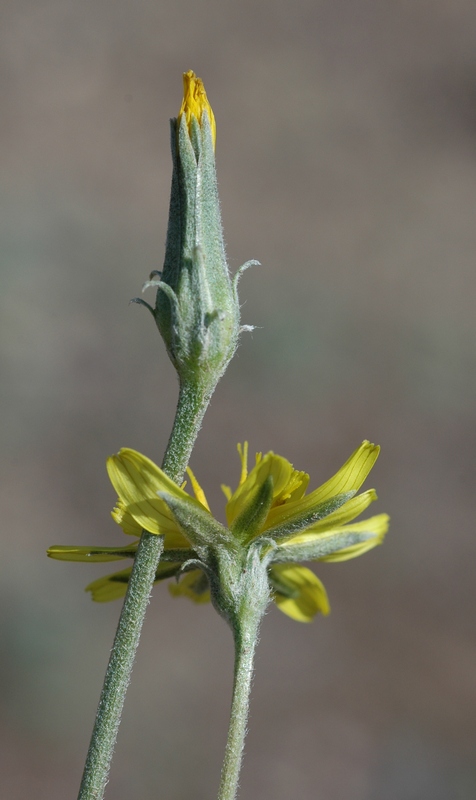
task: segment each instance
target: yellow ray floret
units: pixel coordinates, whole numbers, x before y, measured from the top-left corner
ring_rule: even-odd
[[[121,504],[116,506],[114,514],[116,521],[121,514],[130,515],[139,527],[151,533],[164,535],[174,539],[174,546],[186,547],[190,544],[183,536],[172,513],[164,501],[158,496],[158,492],[165,492],[173,496],[196,503],[193,499],[176,484],[156,465],[152,461],[136,451],[124,447],[118,454],[108,458],[107,465],[109,477],[120,498]]]
[[[237,450],[240,458],[241,464],[241,473],[239,483],[240,487],[244,482],[248,475],[248,443],[246,440],[243,445],[239,443],[237,446]]]
[[[116,502],[116,507],[111,511],[111,515],[114,520],[122,529],[125,534],[140,537],[143,528],[139,525],[128,511],[123,501],[119,497]]]
[[[190,571],[186,574],[178,582],[172,582],[169,586],[169,590],[173,597],[185,596],[198,604],[210,602],[210,592],[208,586],[208,582],[204,574],[200,569]]]
[[[118,560],[126,558],[134,558],[137,550],[137,544],[133,543],[124,547],[115,548],[111,547],[71,546],[54,545],[47,549],[47,555],[51,558],[59,560],[86,562],[106,562]]]
[[[287,459],[270,452],[263,457],[258,453],[255,466],[243,480],[243,470],[239,486],[229,499],[226,508],[227,523],[231,525],[258,488],[271,476],[273,482],[273,496],[271,508],[278,507],[297,498],[302,497],[309,481],[309,476],[305,473],[294,470],[292,465]]]
[[[357,533],[368,534],[369,538],[362,542],[345,547],[330,554],[320,557],[315,560],[330,562],[336,562],[348,560],[359,556],[382,543],[389,527],[389,516],[385,514],[380,514],[360,522],[338,526],[329,525],[327,530],[321,530],[315,533],[313,527],[304,533],[291,537],[283,543],[281,547],[291,549],[300,545],[309,545],[313,542],[322,542],[339,534],[348,534]]]
[[[308,495],[291,497],[289,502],[275,508],[271,508],[265,528],[270,528],[283,523],[288,519],[295,515],[304,513],[338,495],[358,491],[374,465],[379,453],[380,447],[365,441],[354,452],[334,476]]]
[[[325,588],[322,583],[311,570],[301,566],[285,565],[274,565],[271,570],[271,581],[275,589],[274,599],[278,608],[284,613],[294,619],[301,622],[311,622],[317,613],[327,615],[330,611],[330,606]]]
[[[204,492],[201,486],[198,482],[195,476],[190,467],[187,467],[187,474],[189,475],[195,497],[200,504],[204,507],[204,509],[210,513],[210,508]]]
[[[384,513],[370,518],[361,522],[348,525],[341,529],[344,533],[361,532],[369,533],[371,537],[366,541],[341,549],[318,560],[334,563],[349,560],[362,555],[382,543],[388,530],[390,517]],[[338,533],[339,529],[335,531]]]

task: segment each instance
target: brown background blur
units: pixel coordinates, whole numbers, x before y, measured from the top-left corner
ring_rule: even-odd
[[[244,340],[214,398],[191,462],[220,518],[224,514],[219,482],[237,483],[236,442],[249,438],[251,451],[273,449],[311,473],[313,487],[331,475],[364,437],[380,443],[383,451],[371,479],[381,498],[371,511],[391,513],[393,525],[385,546],[354,562],[317,568],[329,591],[333,614],[306,627],[271,609],[262,628],[240,797],[280,800],[469,800],[476,797],[475,482],[476,6],[467,0],[243,0],[135,0],[3,0],[0,40],[1,96],[1,506],[2,510],[0,796],[7,800],[75,798],[120,604],[94,605],[82,588],[109,567],[48,561],[44,553],[50,543],[122,544],[124,538],[108,515],[115,499],[106,475],[104,458],[122,446],[134,447],[160,462],[173,418],[177,381],[147,311],[129,304],[152,269],[162,267],[171,171],[168,120],[180,109],[182,71],[192,68],[204,79],[218,122],[217,163],[230,269],[250,258],[263,262],[240,282],[244,322],[259,328]],[[154,591],[124,716],[107,797],[116,800],[211,800],[216,792],[227,727],[232,665],[231,635],[212,609],[172,599],[164,585]]]

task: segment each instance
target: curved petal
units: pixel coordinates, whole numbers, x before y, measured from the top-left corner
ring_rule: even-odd
[[[310,476],[303,471],[293,470],[292,483],[294,485],[288,485],[286,496],[282,498],[281,502],[284,503],[299,501],[304,495],[309,484]]]
[[[263,485],[268,478],[272,478],[273,484],[273,505],[284,503],[299,492],[303,493],[307,485],[308,477],[305,473],[296,471],[288,460],[269,451],[263,458],[257,453],[257,462],[255,466],[233,494],[227,504],[226,509],[227,521],[230,526],[235,519],[247,505],[251,496]]]
[[[272,563],[297,563],[321,560],[328,556],[354,546],[364,543],[374,538],[373,534],[367,532],[347,531],[345,527],[327,533],[302,537],[300,541],[294,542],[290,545],[286,544],[274,548],[269,554]]]
[[[140,527],[154,534],[181,534],[172,514],[167,505],[156,493],[160,491],[166,492],[183,500],[201,506],[178,486],[156,465],[150,460],[136,451],[124,447],[117,455],[108,458],[107,467],[110,480],[124,505],[125,511],[129,513]],[[183,539],[183,546],[187,546],[187,542]]]
[[[365,439],[334,476],[312,493],[322,501],[334,495],[348,491],[358,491],[370,472],[378,457],[380,447],[366,440]]]
[[[255,537],[263,526],[272,502],[273,484],[271,477],[268,477],[264,483],[255,490],[248,498],[248,502],[243,504],[241,511],[235,518],[230,528],[233,535],[240,543],[245,544]]]
[[[319,533],[302,533],[289,539],[280,546],[283,549],[292,551],[296,547],[296,560],[302,560],[297,556],[298,550],[304,546],[310,548],[312,542],[321,543],[327,540],[334,540],[341,534],[343,538],[352,533],[365,534],[367,538],[363,541],[343,547],[327,555],[314,558],[311,554],[311,548],[305,560],[326,561],[347,561],[351,558],[357,558],[382,542],[388,530],[388,525],[390,518],[387,514],[377,514],[377,516],[347,525],[337,526],[327,531]]]
[[[300,566],[292,566],[280,564],[272,567],[270,571],[270,581],[274,588],[274,600],[281,611],[299,622],[311,622],[317,613],[327,614],[331,611],[326,591],[322,583],[311,570]]]
[[[244,482],[248,475],[248,443],[246,440],[242,445],[238,443],[237,448],[241,463],[241,473],[239,483],[240,487]]]
[[[123,597],[126,593],[132,569],[131,567],[122,571],[104,576],[93,582],[88,585],[84,590],[91,592],[92,600],[96,602],[108,602]],[[154,583],[156,583],[174,576],[179,570],[182,564],[178,563],[161,563],[157,569]]]
[[[222,483],[220,487],[225,497],[228,502],[230,500],[232,496],[232,492],[231,488],[227,485],[223,484]]]
[[[119,524],[125,534],[132,535],[140,537],[143,529],[129,512],[120,498],[118,498],[116,505],[111,514],[116,523]],[[169,530],[165,532],[164,539],[164,545],[165,549],[169,549],[188,548],[189,544],[187,540],[177,527],[176,530]]]
[[[84,590],[91,592],[91,599],[96,602],[108,602],[125,596],[132,569],[132,567],[120,572],[105,576],[89,584]]]
[[[321,486],[301,499],[270,510],[265,528],[275,527],[292,516],[297,516],[311,510],[335,496],[347,493],[356,493],[366,478],[377,459],[380,448],[365,440],[334,476]]]
[[[252,496],[270,476],[273,481],[273,497],[277,486],[281,490],[282,486],[286,484],[291,473],[292,467],[290,463],[285,459],[270,452],[264,458],[260,458],[258,462],[248,475],[244,482],[239,485],[226,506],[226,515],[229,526],[247,505],[251,496]]]
[[[204,492],[202,488],[198,482],[193,472],[190,467],[187,467],[187,474],[189,475],[195,497],[200,504],[204,507],[204,509],[210,513],[210,508]]]
[[[142,532],[142,528],[135,520],[129,512],[120,497],[118,497],[115,508],[111,511],[111,515],[114,520],[122,529],[125,534],[140,537]]]
[[[338,562],[348,560],[362,555],[371,549],[381,544],[388,530],[389,524],[389,515],[385,514],[380,514],[358,523],[345,526],[341,531],[350,532],[356,532],[373,534],[373,538],[369,538],[367,541],[352,545],[329,555],[323,557],[319,559],[320,561],[333,562]]]
[[[366,510],[371,503],[378,499],[374,488],[362,493],[346,501],[343,505],[322,519],[312,524],[306,531],[299,535],[300,538],[313,534],[321,534],[341,527],[354,519]],[[295,537],[291,537],[292,538],[282,543],[284,544],[291,544]]]

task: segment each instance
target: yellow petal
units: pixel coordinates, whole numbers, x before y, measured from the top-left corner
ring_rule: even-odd
[[[283,584],[283,589],[289,588],[291,596],[287,596],[275,588],[274,600],[281,611],[296,620],[302,622],[311,622],[317,613],[329,614],[330,608],[326,591],[322,583],[311,570],[301,566],[292,566],[285,564],[273,565],[270,571],[271,584],[274,576],[277,585]]]
[[[240,487],[244,482],[248,475],[248,469],[247,465],[248,461],[248,443],[246,440],[241,446],[240,442],[237,446],[237,448],[241,462],[241,473],[239,483]]]
[[[116,523],[120,525],[125,534],[140,537],[143,529],[136,521],[128,511],[122,500],[118,498],[116,505],[111,514]],[[167,549],[172,549],[188,547],[189,544],[180,531],[177,529],[166,531],[164,537],[164,547]]]
[[[381,514],[360,522],[339,526],[334,526],[328,530],[318,533],[306,531],[285,541],[282,546],[291,549],[295,546],[310,544],[314,541],[317,542],[332,538],[339,534],[356,533],[364,533],[369,534],[370,538],[363,542],[349,546],[316,560],[332,562],[344,561],[356,557],[381,544],[389,526],[389,515]]]
[[[202,115],[204,111],[208,114],[214,148],[216,141],[216,127],[215,118],[211,107],[207,97],[204,85],[201,79],[197,77],[193,71],[191,70],[183,74],[184,95],[180,111],[176,123],[180,123],[181,116],[185,115],[187,126],[190,133],[190,128],[192,116],[196,118],[201,125]]]
[[[188,543],[178,527],[171,512],[165,502],[158,497],[157,492],[164,491],[176,497],[192,503],[197,503],[169,478],[165,474],[161,469],[150,460],[138,452],[131,449],[124,448],[116,455],[109,458],[107,462],[107,468],[110,479],[124,506],[125,511],[130,514],[139,526],[151,533],[158,534],[172,535],[181,543],[174,546],[188,547]]]
[[[281,524],[287,519],[293,516],[298,515],[340,494],[357,491],[365,480],[377,459],[380,448],[365,440],[334,476],[321,486],[299,500],[271,509],[266,525],[266,529]]]
[[[378,499],[374,489],[371,489],[350,499],[342,506],[324,518],[312,524],[304,533],[298,536],[305,537],[309,534],[318,534],[333,530],[353,520],[366,510],[371,503]],[[287,544],[292,540],[288,540],[282,544]]]
[[[241,486],[245,481],[248,475],[248,469],[247,465],[248,459],[248,443],[246,440],[243,444],[239,443],[237,445],[237,449],[241,463],[241,472],[238,486]],[[225,496],[228,502],[231,500],[233,493],[229,485],[221,484],[221,489]]]
[[[210,592],[208,586],[208,582],[202,570],[198,569],[186,573],[177,584],[176,582],[169,584],[169,591],[174,597],[185,596],[197,603],[206,603],[210,601]]]
[[[388,530],[390,517],[386,514],[380,514],[361,522],[348,525],[341,529],[344,532],[367,532],[373,534],[373,538],[359,544],[353,545],[324,557],[318,560],[329,562],[337,562],[349,560],[364,554],[373,548],[381,544]]]
[[[47,550],[47,555],[51,558],[58,560],[85,562],[106,562],[124,559],[125,558],[134,558],[137,548],[135,543],[122,548],[77,546],[62,546],[58,545],[52,546]]]
[[[89,584],[84,590],[91,592],[92,599],[96,602],[108,602],[125,596],[132,568],[132,567],[120,572],[105,576]]]
[[[357,491],[361,487],[376,461],[380,450],[380,447],[365,440],[354,452],[334,476],[312,493],[321,502],[337,494],[353,490]]]
[[[273,483],[273,504],[284,502],[286,498],[299,489],[305,480],[306,475],[293,469],[292,464],[284,458],[269,451],[262,459],[258,454],[256,464],[247,477],[238,487],[227,504],[226,511],[227,519],[229,526],[248,503],[250,498],[260,486],[264,484],[268,477],[272,477]]]
[[[300,500],[304,495],[309,483],[310,478],[308,474],[302,471],[293,470],[293,474],[292,475],[285,493],[282,493],[281,497],[276,499],[275,503],[279,502],[283,504]]]
[[[142,532],[142,528],[127,510],[125,505],[120,498],[118,498],[115,506],[111,513],[111,515],[116,523],[120,526],[125,534],[140,537]]]
[[[232,492],[231,487],[228,486],[224,484],[221,484],[221,489],[227,500],[228,501],[230,500],[232,496]]]
[[[187,474],[189,475],[194,493],[195,497],[200,504],[210,513],[210,508],[203,490],[196,478],[190,467],[187,467]]]
[[[88,585],[84,591],[91,591],[92,599],[96,602],[108,602],[125,596],[132,570],[132,567],[122,571],[104,576],[93,582]],[[157,569],[154,584],[171,577],[175,575],[180,568],[180,563],[166,562],[161,562]]]

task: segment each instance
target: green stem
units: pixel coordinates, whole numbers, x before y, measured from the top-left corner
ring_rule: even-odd
[[[101,800],[104,795],[126,693],[129,683],[136,651],[157,568],[163,549],[163,538],[143,531],[137,551],[123,607],[121,613],[107,669],[82,779],[78,800]],[[181,384],[178,403],[172,430],[162,464],[163,471],[176,483],[180,484],[212,393],[188,384]]]
[[[234,800],[236,797],[248,720],[249,700],[253,671],[254,655],[258,639],[259,626],[262,614],[256,611],[250,611],[246,618],[240,620],[239,630],[235,631],[235,664],[233,693],[228,736],[221,776],[221,782],[217,800]]]

